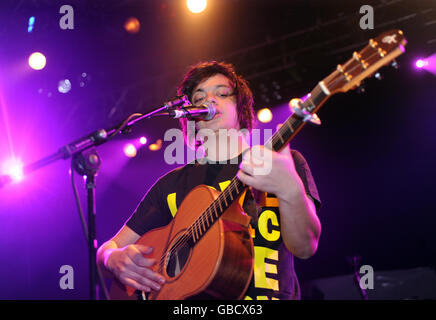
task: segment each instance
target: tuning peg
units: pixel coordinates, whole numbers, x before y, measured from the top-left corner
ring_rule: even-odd
[[[382,76],[381,76],[380,72],[376,72],[374,75],[374,77],[378,80],[382,80]]]
[[[391,64],[392,67],[396,69],[400,68],[399,67],[399,66],[396,60],[393,60]]]

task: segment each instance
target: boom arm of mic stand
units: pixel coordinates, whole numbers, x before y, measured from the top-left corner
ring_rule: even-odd
[[[78,153],[93,147],[106,143],[119,133],[125,133],[129,131],[133,125],[142,120],[147,119],[163,111],[165,111],[173,107],[172,105],[166,104],[144,115],[137,113],[131,115],[120,124],[106,130],[104,129],[100,129],[60,148],[58,151],[46,157],[23,167],[23,173],[24,175],[46,166],[60,159],[67,159]],[[12,179],[7,175],[0,175],[0,188],[12,182]]]

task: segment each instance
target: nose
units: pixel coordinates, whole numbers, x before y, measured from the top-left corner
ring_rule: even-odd
[[[215,94],[212,92],[208,92],[206,98],[206,104],[208,105],[212,104],[216,105],[217,104],[217,100]]]

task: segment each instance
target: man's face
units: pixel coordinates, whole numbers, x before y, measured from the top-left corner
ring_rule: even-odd
[[[194,88],[191,101],[194,105],[203,105],[201,104],[213,105],[216,109],[216,114],[214,118],[208,121],[200,120],[195,123],[198,130],[203,129],[210,129],[214,131],[221,129],[239,129],[239,125],[237,116],[236,97],[230,81],[227,77],[221,74],[217,74],[209,78],[207,78],[202,81]]]

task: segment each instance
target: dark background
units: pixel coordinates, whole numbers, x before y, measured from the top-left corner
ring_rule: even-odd
[[[175,95],[175,89],[189,65],[205,59],[223,60],[232,63],[249,82],[255,95],[256,109],[270,107],[275,115],[271,127],[289,115],[287,104],[291,98],[303,96],[340,64],[349,59],[353,51],[362,49],[370,38],[390,29],[402,29],[408,41],[405,54],[398,58],[399,69],[383,68],[383,80],[367,79],[365,94],[354,91],[332,96],[319,112],[323,126],[306,126],[292,143],[308,160],[318,187],[323,205],[319,214],[323,229],[318,251],[314,257],[304,261],[296,259],[296,268],[303,286],[311,280],[353,273],[346,257],[360,255],[362,264],[371,265],[376,272],[435,266],[435,195],[436,131],[433,117],[436,104],[436,74],[414,68],[414,60],[436,53],[436,1],[302,1],[210,0],[206,11],[198,15],[188,12],[183,1],[55,1],[24,1],[1,1],[0,9],[0,163],[15,155],[27,164],[53,153],[60,147],[94,130],[113,126],[134,112],[151,110]],[[69,175],[69,161],[60,161],[33,173],[19,184],[8,185],[0,190],[0,299],[88,299],[88,269],[87,248],[73,196]],[[163,138],[165,130],[179,126],[175,120],[161,119],[140,123],[131,134],[117,137],[113,142],[98,148],[103,164],[97,179],[97,232],[99,245],[117,232],[155,180],[173,167],[165,164],[162,154],[168,142],[164,142],[161,150],[153,152],[146,147],[139,150],[136,158],[128,159],[122,153],[123,144],[144,135],[152,142]],[[359,8],[366,4],[373,5],[375,12],[375,30],[361,30]],[[74,30],[61,30],[59,7],[69,3],[74,9]],[[61,265],[71,265],[74,270],[74,290],[61,290],[59,285]],[[41,51],[47,56],[47,66],[41,71],[30,70],[26,60],[33,51]],[[142,24],[138,34],[129,34],[123,28],[125,19],[136,16]],[[69,78],[73,88],[64,95],[57,90],[58,81]],[[86,197],[82,180],[76,176],[84,209]],[[34,31],[26,32],[30,15],[36,18]]]

